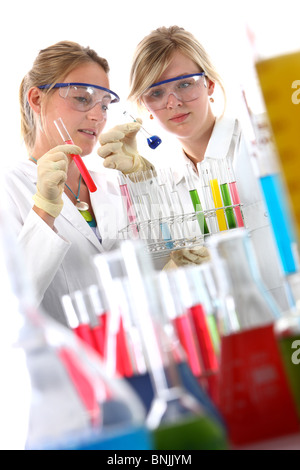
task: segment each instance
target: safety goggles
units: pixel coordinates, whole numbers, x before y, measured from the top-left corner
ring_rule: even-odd
[[[100,86],[83,83],[77,83],[57,83],[54,85],[44,85],[37,87],[40,89],[59,88],[59,94],[62,98],[66,99],[71,108],[78,111],[88,111],[93,108],[96,104],[101,103],[102,112],[106,112],[110,104],[119,102],[120,100],[119,96],[111,90]]]
[[[169,79],[155,83],[148,88],[146,92],[142,95],[142,99],[147,108],[153,111],[157,111],[166,108],[170,94],[174,95],[177,99],[183,102],[188,102],[199,98],[201,91],[200,85],[201,83],[201,78],[206,75],[203,71],[202,73],[191,74]]]

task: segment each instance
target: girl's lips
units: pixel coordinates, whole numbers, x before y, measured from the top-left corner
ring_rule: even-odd
[[[80,129],[77,131],[83,134],[88,137],[93,138],[97,137],[97,134],[95,130],[89,129]]]
[[[170,121],[179,123],[184,121],[188,116],[188,113],[183,113],[185,114],[180,114],[176,115],[171,118],[170,117]]]

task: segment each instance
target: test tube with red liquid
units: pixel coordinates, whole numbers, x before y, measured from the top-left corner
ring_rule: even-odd
[[[81,174],[90,192],[94,192],[98,189],[97,188],[83,161],[80,155],[72,154],[71,155]],[[74,144],[74,143],[65,126],[61,118],[56,119],[58,120],[54,120],[54,123],[61,137],[66,144]]]

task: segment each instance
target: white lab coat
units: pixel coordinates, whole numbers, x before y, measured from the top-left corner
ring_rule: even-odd
[[[115,176],[115,172],[97,172],[89,171],[97,186],[97,191],[91,194],[91,201],[102,240],[101,244],[92,229],[67,196],[63,193],[64,207],[55,222],[55,230],[53,230],[32,210],[33,202],[32,196],[36,193],[37,173],[37,165],[28,160],[19,162],[12,168],[7,168],[3,176],[4,193],[7,198],[6,204],[11,217],[10,222],[25,255],[25,259],[36,296],[37,304],[41,306],[44,311],[62,323],[67,324],[61,302],[61,297],[77,290],[81,290],[97,282],[96,273],[92,261],[93,256],[116,247],[118,243],[118,232],[125,224],[123,206]]]
[[[288,309],[288,302],[284,285],[284,278],[273,233],[271,229],[266,207],[258,178],[254,173],[253,168],[246,141],[242,133],[238,121],[231,117],[225,116],[217,120],[205,153],[205,157],[222,158],[228,156],[232,158],[239,194],[241,200],[245,224],[250,233],[262,279],[266,287],[272,294],[282,310]],[[172,166],[179,195],[184,206],[185,212],[193,212],[193,207],[185,180],[183,176],[183,165],[189,164],[194,169],[192,162],[185,156],[179,143],[178,151],[172,154],[174,158]],[[157,166],[164,167],[166,151],[162,143],[160,150],[156,150],[155,159],[153,163]]]

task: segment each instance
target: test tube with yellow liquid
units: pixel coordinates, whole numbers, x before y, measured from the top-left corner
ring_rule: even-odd
[[[209,164],[210,175],[209,178],[210,185],[213,199],[216,210],[216,214],[219,227],[219,230],[222,231],[227,230],[227,224],[223,208],[223,204],[222,197],[219,185],[218,177],[217,164],[213,158],[207,158],[206,159]]]

